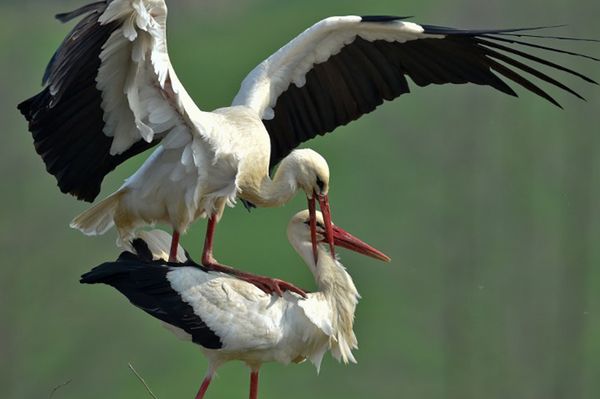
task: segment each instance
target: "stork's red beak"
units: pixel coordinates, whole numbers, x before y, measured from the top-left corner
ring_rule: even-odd
[[[387,255],[367,244],[366,243],[337,226],[333,226],[333,240],[335,245],[375,258],[387,262],[391,260]]]
[[[329,244],[331,254],[335,259],[335,245],[387,262],[391,260],[388,256],[337,226],[333,226],[328,198],[328,195],[319,195],[313,191],[313,197],[308,200],[312,249],[315,263],[316,264],[318,260],[318,253],[317,249],[318,243],[317,239],[316,202],[318,200],[325,227],[325,238],[321,241]]]
[[[310,226],[312,247],[315,264],[316,264],[318,259],[317,244],[316,219],[316,206],[315,201],[318,200],[320,209],[323,216],[325,227],[325,241],[329,244],[332,257],[335,257],[335,253],[333,227],[328,197],[327,195],[320,195],[313,191],[313,197],[308,199],[308,204],[310,220]]]

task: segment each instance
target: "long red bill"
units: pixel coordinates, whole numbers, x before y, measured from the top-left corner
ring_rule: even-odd
[[[312,248],[315,265],[318,263],[317,237],[316,224],[316,216],[315,197],[314,193],[312,198],[308,198],[309,217],[310,223],[310,229]]]
[[[366,243],[337,226],[333,226],[333,241],[335,245],[378,259],[387,262],[388,262],[392,259],[380,251],[367,244]]]
[[[322,215],[325,227],[325,231],[326,241],[329,244],[332,257],[336,258],[335,257],[334,236],[334,232],[329,203],[328,196],[326,195],[317,195],[316,193],[312,194],[317,197]]]

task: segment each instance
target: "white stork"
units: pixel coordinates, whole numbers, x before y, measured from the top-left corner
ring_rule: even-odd
[[[123,253],[116,262],[102,264],[82,276],[81,282],[89,284],[104,283],[115,287],[136,306],[164,322],[167,327],[181,337],[200,345],[208,361],[208,371],[195,399],[202,399],[217,368],[227,361],[238,360],[245,362],[251,369],[250,399],[255,399],[257,395],[259,369],[264,362],[298,363],[308,359],[319,369],[323,354],[330,349],[335,358],[346,363],[356,361],[351,351],[358,346],[353,329],[354,313],[359,297],[353,281],[340,261],[331,255],[325,235],[325,228],[322,215],[316,212],[318,245],[313,249],[309,212],[304,210],[293,217],[288,226],[287,233],[289,241],[308,266],[314,276],[318,290],[303,298],[295,293],[286,293],[281,296],[267,294],[255,286],[233,276],[211,271],[187,259],[180,246],[177,254],[179,263],[166,263],[171,237],[163,231],[140,232],[140,239],[133,240],[132,251]],[[334,244],[388,262],[387,256],[336,226],[332,226]]]
[[[173,229],[172,258],[180,235],[197,217],[209,217],[202,264],[224,271],[212,255],[213,232],[226,204],[231,204],[238,196],[248,204],[266,207],[285,204],[299,189],[306,193],[311,210],[318,199],[327,225],[331,225],[327,198],[329,178],[327,163],[311,150],[293,150],[302,142],[331,131],[375,109],[381,103],[409,92],[408,77],[418,86],[449,83],[486,85],[515,97],[516,93],[505,81],[511,81],[558,106],[558,102],[530,79],[534,78],[581,98],[577,92],[535,67],[539,65],[597,83],[583,74],[527,52],[528,48],[599,59],[526,41],[532,38],[553,38],[526,34],[532,29],[464,30],[418,24],[393,16],[352,16],[332,17],[319,21],[257,66],[244,80],[231,106],[206,113],[197,107],[176,76],[167,53],[166,28],[167,6],[163,0],[104,0],[56,17],[62,21],[83,17],[55,53],[44,75],[45,90],[19,105],[33,135],[35,147],[62,191],[91,202],[98,195],[103,177],[128,158],[161,143],[144,165],[115,193],[75,219],[71,225],[87,234],[102,234],[115,224],[123,241],[127,241],[137,226],[159,222],[170,224]],[[266,289],[279,291],[280,283],[243,276]],[[279,163],[272,180],[268,172]]]

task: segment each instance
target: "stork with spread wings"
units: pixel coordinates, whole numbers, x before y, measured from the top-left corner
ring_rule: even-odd
[[[75,219],[71,225],[88,235],[103,234],[115,224],[121,238],[127,240],[138,226],[160,222],[171,225],[174,231],[171,257],[175,256],[179,237],[197,217],[209,218],[202,263],[216,270],[232,271],[215,260],[212,251],[214,229],[226,206],[239,198],[258,207],[270,207],[285,204],[301,189],[309,201],[314,248],[316,244],[315,206],[318,201],[324,216],[326,236],[333,254],[332,227],[328,201],[329,169],[324,159],[314,151],[294,149],[303,142],[331,131],[374,110],[379,104],[410,92],[409,79],[418,87],[451,83],[484,85],[515,97],[510,81],[558,106],[558,102],[533,80],[577,96],[581,96],[559,80],[539,70],[539,66],[594,83],[591,79],[574,70],[528,52],[532,48],[551,54],[563,53],[599,61],[592,57],[531,42],[532,38],[550,41],[554,37],[530,35],[531,29],[493,30],[463,30],[417,24],[397,16],[353,16],[331,17],[316,23],[257,66],[244,80],[231,106],[206,113],[198,108],[177,77],[169,59],[166,37],[167,6],[163,0],[104,0],[56,17],[62,21],[81,19],[54,54],[45,74],[43,91],[19,105],[33,135],[35,147],[62,191],[91,202],[99,194],[103,177],[127,159],[158,145],[140,169],[117,191]],[[235,271],[240,276],[269,292],[290,289],[302,292],[288,283]],[[279,164],[272,178],[269,171]]]

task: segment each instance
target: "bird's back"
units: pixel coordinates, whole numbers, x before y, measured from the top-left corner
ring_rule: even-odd
[[[320,316],[310,316],[316,313],[329,314],[328,305],[318,293],[308,295],[308,299],[301,299],[298,295],[286,292],[283,297],[267,294],[251,284],[228,275],[207,271],[191,261],[181,264],[170,263],[152,259],[152,255],[143,241],[137,240],[136,247],[137,254],[125,252],[114,262],[104,263],[82,276],[81,282],[88,284],[104,283],[117,289],[137,307],[176,329],[171,329],[204,348],[210,357],[220,357],[222,361],[237,360],[260,363],[274,361],[287,364],[309,359],[318,366],[328,347],[329,337],[322,325],[318,326]]]

